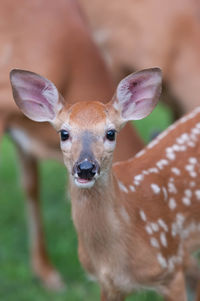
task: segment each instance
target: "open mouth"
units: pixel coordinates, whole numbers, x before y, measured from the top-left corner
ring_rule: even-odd
[[[94,185],[95,181],[95,180],[94,178],[90,179],[86,179],[78,177],[75,177],[75,182],[76,186],[80,187],[81,188],[90,188]]]
[[[82,184],[85,184],[93,180],[91,179],[87,179],[77,178],[77,181]]]

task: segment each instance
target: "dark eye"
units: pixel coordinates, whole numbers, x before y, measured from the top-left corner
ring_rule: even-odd
[[[115,140],[115,136],[116,132],[115,130],[109,130],[108,132],[107,130],[106,137],[109,141],[114,141]]]
[[[65,141],[69,139],[69,132],[65,130],[60,130],[60,136],[62,141]]]

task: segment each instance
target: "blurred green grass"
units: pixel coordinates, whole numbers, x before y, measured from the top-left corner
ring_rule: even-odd
[[[4,136],[0,150],[0,300],[9,301],[69,301],[90,301],[99,300],[99,290],[98,285],[89,281],[79,263],[77,255],[77,241],[71,218],[70,210],[70,203],[67,199],[66,186],[67,176],[65,167],[53,161],[44,161],[40,163],[41,203],[41,208],[44,224],[46,240],[50,257],[53,263],[62,275],[68,287],[61,292],[51,292],[46,290],[35,277],[32,272],[29,261],[29,253],[26,214],[26,201],[24,193],[21,187],[20,172],[19,164],[14,146],[7,136]],[[171,115],[167,108],[159,105],[153,113],[144,120],[135,122],[135,125],[146,142],[152,136],[157,132],[161,131],[171,123]],[[142,292],[128,298],[129,301],[157,301],[162,299],[152,292],[147,293]]]

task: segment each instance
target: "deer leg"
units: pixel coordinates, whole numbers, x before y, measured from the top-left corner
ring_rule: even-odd
[[[168,287],[167,293],[165,294],[164,295],[165,299],[163,300],[170,301],[187,301],[187,298],[185,284],[185,279],[184,274],[182,270],[179,270],[176,274],[174,278]]]
[[[200,301],[200,282],[198,282],[196,293],[196,299],[194,300],[199,301]]]
[[[101,291],[101,301],[124,301],[125,299],[126,298],[123,296],[118,292],[117,291],[115,295],[114,293],[110,295],[111,294],[107,294],[105,291]]]
[[[200,301],[200,284],[199,286],[200,276],[200,272],[198,263],[197,259],[191,256],[189,256],[187,261],[185,265],[186,282],[187,288],[187,293],[191,300],[196,300]],[[195,299],[195,295],[196,297],[198,299]],[[199,297],[197,297],[198,295]]]
[[[1,139],[3,134],[4,134],[5,128],[6,124],[5,126],[5,121],[6,119],[3,115],[2,117],[0,113],[0,139]]]
[[[21,163],[23,175],[23,181],[24,186],[27,196],[27,206],[29,227],[30,237],[30,247],[32,266],[35,273],[42,281],[47,288],[56,290],[63,288],[64,284],[58,272],[54,268],[50,262],[45,245],[44,235],[41,216],[39,202],[39,196],[38,173],[38,168],[37,159],[24,152],[21,148],[18,147],[19,156]]]

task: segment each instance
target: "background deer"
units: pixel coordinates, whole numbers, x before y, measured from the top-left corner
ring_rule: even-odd
[[[24,185],[27,195],[27,201],[30,225],[32,263],[35,273],[43,280],[44,284],[51,288],[59,288],[62,284],[60,277],[51,264],[45,247],[39,207],[39,192],[38,159],[45,158],[54,158],[62,161],[59,146],[59,139],[51,127],[47,124],[38,125],[22,115],[13,103],[10,88],[8,75],[11,68],[24,68],[39,72],[53,81],[66,99],[72,103],[86,99],[92,100],[98,98],[105,102],[111,97],[114,89],[113,81],[99,52],[92,39],[87,25],[76,1],[68,0],[60,0],[56,1],[42,0],[27,1],[21,0],[17,2],[2,0],[0,4],[0,65],[1,69],[0,80],[0,138],[6,130],[15,142],[19,153],[23,170]],[[118,159],[128,158],[133,152],[137,152],[144,145],[129,126],[125,133],[130,143],[126,145],[123,135],[119,153],[117,155]]]
[[[153,141],[144,149],[131,159],[112,165],[112,157],[116,142],[117,134],[127,121],[141,119],[148,115],[154,108],[159,98],[161,90],[161,69],[155,68],[141,71],[130,75],[121,81],[112,100],[106,104],[98,102],[81,102],[74,105],[64,104],[62,97],[52,82],[32,72],[17,70],[11,71],[11,82],[15,101],[24,114],[33,120],[41,122],[49,121],[60,134],[61,144],[64,160],[70,175],[70,186],[72,205],[72,216],[78,235],[80,260],[87,272],[97,278],[101,287],[101,301],[123,301],[127,295],[138,289],[151,288],[157,291],[169,301],[182,301],[186,300],[184,273],[190,260],[190,254],[199,248],[200,225],[199,212],[200,207],[199,170],[200,109],[198,108],[170,127]]]
[[[200,47],[200,8],[199,1],[193,0],[176,0],[168,2],[157,0],[144,0],[140,1],[134,0],[108,1],[96,0],[92,1],[86,0],[80,0],[80,4],[87,16],[95,38],[98,43],[101,47],[105,56],[113,71],[113,75],[120,80],[122,75],[150,66],[161,66],[164,80],[167,85],[168,96],[174,96],[171,105],[179,117],[183,114],[190,111],[199,105],[200,67],[200,61],[199,57]],[[165,98],[169,102],[169,97]],[[177,106],[175,109],[175,102]]]

